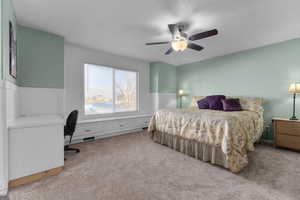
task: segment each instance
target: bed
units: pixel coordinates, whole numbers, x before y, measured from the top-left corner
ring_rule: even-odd
[[[164,145],[204,161],[224,167],[235,173],[239,172],[248,165],[247,153],[254,150],[254,144],[261,137],[263,130],[263,111],[262,104],[263,100],[260,98],[251,98],[239,97],[243,111],[228,112],[205,109],[199,109],[196,105],[196,101],[204,97],[193,97],[191,108],[179,109],[163,109],[156,112],[151,118],[148,130],[152,139],[156,142]]]

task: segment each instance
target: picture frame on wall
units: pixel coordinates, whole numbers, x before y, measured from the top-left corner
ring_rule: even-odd
[[[9,25],[9,73],[12,77],[16,78],[17,76],[17,47],[16,32],[14,28],[13,24],[10,20]]]

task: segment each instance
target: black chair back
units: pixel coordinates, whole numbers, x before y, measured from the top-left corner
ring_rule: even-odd
[[[78,117],[78,110],[73,110],[69,115],[66,121],[66,125],[64,127],[64,136],[70,136],[69,143],[70,144],[71,144],[72,138],[75,131],[76,126]],[[79,153],[80,151],[80,149],[74,148],[69,147],[69,145],[65,145],[67,146],[64,146],[64,151],[76,151],[74,152]]]
[[[78,116],[78,110],[75,110],[71,112],[68,117],[66,121],[66,127],[70,132],[74,132],[76,127]]]

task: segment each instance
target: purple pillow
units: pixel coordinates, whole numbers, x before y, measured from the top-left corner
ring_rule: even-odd
[[[206,98],[204,98],[198,101],[197,102],[198,108],[201,109],[209,109],[209,104]]]
[[[222,99],[223,109],[225,111],[241,111],[242,109],[241,110],[241,105],[239,99],[235,99],[231,98],[233,99]]]
[[[226,98],[225,97],[224,95],[213,95],[211,96],[207,96],[206,98],[208,102],[209,106],[209,109],[216,110],[223,110],[223,105],[221,100]]]

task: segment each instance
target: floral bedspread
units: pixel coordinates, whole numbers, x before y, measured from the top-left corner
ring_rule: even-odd
[[[263,130],[263,114],[262,109],[257,111],[250,111],[246,110],[242,111],[229,112],[192,108],[188,108],[186,109],[163,109],[156,112],[151,119],[148,131],[158,131],[167,133],[198,141],[199,142],[214,145],[221,148],[226,157],[227,165],[231,171],[238,172],[248,164],[247,151],[254,151],[254,143],[261,137]]]

